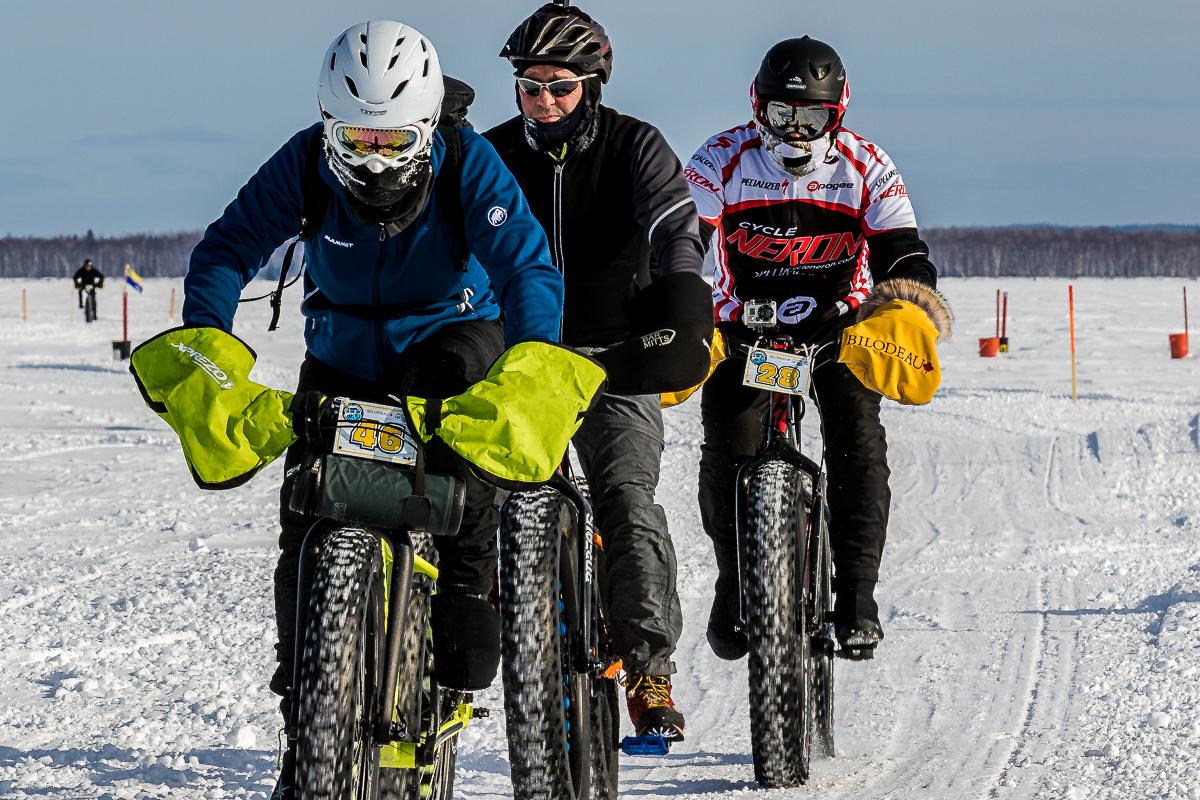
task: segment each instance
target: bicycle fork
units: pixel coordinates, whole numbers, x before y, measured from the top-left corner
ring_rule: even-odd
[[[408,720],[392,720],[404,630],[412,584],[415,553],[408,533],[400,532],[387,536],[392,553],[392,567],[389,591],[387,638],[385,649],[384,687],[376,702],[373,737],[377,745],[390,744],[407,734]],[[306,535],[300,557],[292,689],[293,695],[288,725],[293,737],[298,735],[299,702],[295,695],[299,688],[299,671],[303,658],[304,639],[307,628],[311,586],[320,549],[330,529],[340,524],[322,520],[312,526]]]

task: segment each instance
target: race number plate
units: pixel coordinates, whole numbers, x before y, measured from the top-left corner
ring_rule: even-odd
[[[743,384],[753,388],[789,394],[801,395],[807,391],[809,378],[809,361],[805,356],[781,351],[756,347],[751,348],[747,360]]]
[[[397,407],[367,403],[342,401],[339,411],[337,433],[334,443],[334,452],[344,455],[411,466],[416,460],[416,447],[409,433],[403,411]]]

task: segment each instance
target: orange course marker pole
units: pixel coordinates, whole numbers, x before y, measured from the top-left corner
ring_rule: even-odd
[[[1074,321],[1073,292],[1073,285],[1069,285],[1069,308],[1070,330],[1071,360],[1072,394],[1073,402],[1077,402],[1076,356],[1076,351]]]
[[[176,289],[172,287],[171,294],[169,316],[169,320],[172,321],[174,320],[174,313],[176,294]]]
[[[1185,323],[1185,337],[1188,333],[1188,313],[1187,300],[1186,287],[1184,287],[1183,290],[1184,319]]]

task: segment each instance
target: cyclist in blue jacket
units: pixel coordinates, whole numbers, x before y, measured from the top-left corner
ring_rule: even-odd
[[[471,130],[460,128],[450,143],[437,130],[444,93],[443,77],[433,44],[412,28],[396,22],[374,21],[351,27],[332,44],[322,63],[318,93],[322,121],[296,134],[258,170],[194,249],[185,285],[184,323],[230,329],[241,291],[282,243],[303,231],[313,236],[305,245],[307,267],[304,298],[306,354],[296,394],[311,391],[388,403],[388,394],[449,398],[477,382],[506,347],[532,339],[558,340],[563,299],[563,280],[553,265],[546,238],[516,182],[491,145]],[[433,611],[439,682],[450,688],[481,690],[493,680],[499,660],[499,618],[487,600],[497,559],[495,489],[459,469],[467,484],[467,505],[457,537],[437,537],[440,575]],[[270,686],[280,697],[285,724],[290,723],[299,553],[305,534],[315,520],[288,510],[293,472],[304,454],[300,441],[288,451],[281,495],[281,554],[275,574],[278,667]],[[290,746],[275,795],[290,798],[293,763]],[[453,631],[494,631],[496,635],[455,642]],[[462,216],[448,203],[456,188]],[[322,181],[313,193],[314,174]]]

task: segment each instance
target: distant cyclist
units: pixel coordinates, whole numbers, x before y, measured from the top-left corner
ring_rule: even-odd
[[[390,404],[389,395],[450,398],[482,379],[505,348],[534,339],[558,339],[563,292],[562,278],[553,265],[546,238],[513,177],[489,143],[467,128],[437,130],[445,95],[436,49],[420,32],[398,22],[374,21],[346,29],[325,53],[317,89],[321,121],[297,133],[257,171],[193,251],[185,286],[184,323],[230,329],[240,293],[279,245],[320,219],[320,227],[307,245],[304,301],[306,354],[296,395],[310,391]],[[457,537],[436,537],[440,574],[432,611],[438,680],[444,687],[471,691],[485,688],[495,676],[500,657],[499,617],[487,599],[497,563],[495,489],[466,473],[466,508]],[[281,496],[281,553],[274,577],[279,666],[271,682],[288,724],[292,702],[298,565],[304,536],[316,520],[288,510],[295,474],[304,453],[303,438],[288,450]],[[295,731],[288,728],[289,746],[274,797],[292,797]],[[431,450],[430,469],[461,471],[452,465],[438,465]]]
[[[716,250],[713,292],[717,322],[728,342],[754,342],[755,336],[742,322],[744,300],[775,300],[782,333],[791,335],[797,344],[815,341],[867,317],[891,299],[899,297],[923,309],[939,331],[949,333],[949,310],[935,290],[936,270],[921,239],[904,182],[891,160],[879,147],[841,126],[850,95],[842,60],[829,45],[807,37],[783,41],[769,49],[750,88],[753,120],[711,137],[690,159],[687,172],[705,238]],[[883,634],[874,594],[891,506],[885,432],[880,420],[880,394],[865,387],[843,362],[825,355],[811,376],[822,413],[836,579],[835,628],[843,656],[870,659]],[[732,358],[718,367],[703,389],[699,499],[704,527],[714,544],[719,571],[706,635],[720,658],[737,659],[747,653],[746,634],[740,623],[734,505],[737,468],[756,453],[764,437],[769,393],[741,385],[746,361]]]
[[[77,291],[79,308],[84,308],[84,297],[85,291],[91,288],[103,288],[105,277],[93,264],[92,259],[85,259],[82,265],[73,275],[73,284]]]
[[[501,53],[513,65],[519,115],[485,133],[516,178],[551,241],[555,266],[564,274],[565,290],[562,341],[568,345],[608,349],[595,355],[608,368],[609,388],[572,438],[594,499],[597,524],[604,540],[614,645],[625,666],[629,714],[638,734],[683,739],[684,717],[673,705],[670,677],[677,669],[672,658],[682,627],[675,554],[663,508],[655,502],[665,432],[658,391],[690,360],[677,350],[699,353],[701,378],[707,369],[712,327],[710,290],[701,277],[703,254],[696,213],[680,163],[657,127],[600,104],[602,87],[612,74],[613,50],[603,27],[577,7],[548,3],[516,27]]]

